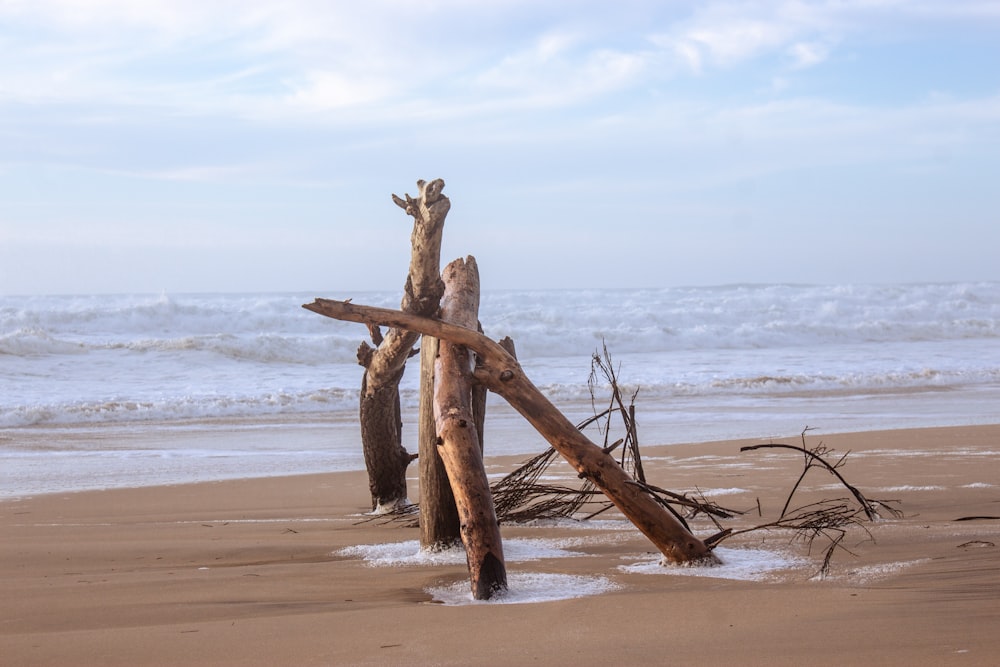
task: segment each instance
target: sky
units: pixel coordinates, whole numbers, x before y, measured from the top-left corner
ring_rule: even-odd
[[[354,290],[401,290],[408,265],[411,221],[389,195],[417,194],[417,179],[444,178],[452,206],[444,230],[443,262],[474,254],[486,289],[659,287],[743,283],[864,283],[1000,281],[1000,3],[971,0],[920,1],[858,0],[748,2],[472,0],[267,0],[0,0],[0,294],[305,291],[337,299]]]

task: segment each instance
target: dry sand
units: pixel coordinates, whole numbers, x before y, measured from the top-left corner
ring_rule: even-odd
[[[726,665],[1000,665],[1000,520],[954,521],[960,517],[1000,515],[1000,426],[808,436],[809,446],[821,441],[839,452],[851,451],[843,474],[870,497],[899,499],[905,517],[871,525],[872,541],[860,530],[850,533],[827,579],[814,579],[822,554],[779,533],[725,541],[724,548],[785,550],[807,559],[806,565],[774,572],[759,580],[623,572],[620,567],[656,557],[640,534],[611,522],[600,529],[565,526],[503,527],[504,539],[568,538],[580,556],[507,563],[510,573],[560,573],[603,577],[618,587],[590,597],[536,603],[448,606],[434,602],[427,589],[464,580],[464,565],[372,566],[359,556],[337,553],[347,546],[417,540],[415,528],[357,522],[368,501],[363,473],[343,473],[54,495],[0,502],[3,540],[0,544],[0,665],[376,665],[538,664],[542,665],[677,664]],[[766,515],[778,512],[801,467],[797,455],[769,450],[740,454],[741,441],[644,449],[649,481],[674,490],[700,489],[727,507],[750,509],[760,501]],[[806,480],[818,496],[840,497],[832,477],[814,472]],[[490,473],[510,470],[511,461],[492,459]],[[694,524],[699,535],[716,532],[709,523]],[[743,526],[758,520],[748,515],[735,522]]]

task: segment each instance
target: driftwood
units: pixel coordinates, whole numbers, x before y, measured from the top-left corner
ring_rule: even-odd
[[[376,349],[363,342],[358,351],[358,361],[365,369],[360,400],[360,421],[362,442],[373,509],[384,512],[407,501],[406,468],[415,457],[402,446],[401,433],[402,428],[398,388],[408,359],[420,334],[404,329],[392,328],[383,336],[376,323],[369,323],[369,330]],[[438,179],[430,182],[417,181],[419,192],[416,199],[406,195],[405,200],[393,195],[393,201],[415,219],[411,236],[412,254],[401,309],[415,315],[434,316],[444,289],[439,274],[441,239],[445,218],[450,208],[450,201],[442,193],[444,181]]]
[[[880,509],[896,517],[903,514],[892,505],[893,501],[869,499],[856,487],[848,482],[839,471],[846,461],[847,452],[834,463],[827,461],[825,456],[833,452],[820,443],[811,449],[805,446],[805,433],[810,430],[807,426],[801,433],[802,446],[776,443],[771,443],[741,447],[741,452],[763,449],[781,449],[794,451],[803,455],[804,467],[792,488],[777,519],[742,530],[725,530],[707,540],[712,545],[733,536],[763,530],[782,529],[791,531],[811,547],[819,536],[828,540],[823,562],[819,571],[821,577],[828,573],[833,555],[839,549],[850,551],[842,545],[849,527],[858,527],[872,537],[864,522],[880,519]],[[823,469],[835,476],[850,493],[852,498],[827,499],[790,509],[792,500],[808,472],[814,468]]]
[[[437,446],[451,485],[460,521],[462,542],[465,546],[473,597],[482,600],[507,589],[507,583],[501,537],[488,481],[483,464],[481,447],[472,408],[472,359],[468,348],[441,339],[435,366],[434,413],[438,435]],[[445,292],[441,309],[441,320],[470,329],[476,328],[479,302],[479,276],[474,258],[470,256],[464,261],[460,259],[449,264],[444,271]]]
[[[420,384],[420,402],[418,414],[419,479],[420,491],[420,516],[419,520],[421,548],[432,551],[446,550],[459,543],[461,539],[458,511],[445,467],[437,448],[438,433],[434,411],[435,363],[437,359],[440,340],[431,336],[423,336],[421,341]]]
[[[860,508],[870,521],[879,518],[878,509],[882,508],[897,516],[898,511],[891,507],[886,501],[870,500],[858,489],[847,481],[838,470],[845,462],[849,452],[840,457],[837,462],[831,464],[823,456],[832,452],[821,443],[811,449],[807,449],[805,445],[805,433],[810,430],[807,426],[801,434],[802,446],[777,443],[771,443],[740,447],[741,452],[751,451],[761,449],[783,449],[798,452],[803,455],[805,462],[803,470],[790,492],[781,513],[782,518],[786,515],[793,497],[809,470],[815,467],[824,469],[837,478],[840,482],[852,495]]]
[[[466,346],[480,357],[482,364],[475,369],[475,377],[490,390],[502,397],[535,427],[538,432],[559,452],[582,477],[591,480],[615,505],[654,545],[667,561],[678,563],[697,561],[718,562],[710,549],[643,489],[635,485],[633,480],[605,450],[592,442],[573,425],[529,380],[514,357],[495,342],[473,330],[426,317],[415,316],[404,312],[325,299],[316,299],[313,303],[304,305],[308,310],[342,321],[351,321],[372,326],[383,325],[433,336],[451,343]]]
[[[540,481],[554,462],[557,451],[551,449],[533,457],[493,485],[493,494],[498,517],[502,523],[516,523],[542,519],[556,519],[573,518],[586,521],[614,507],[588,480],[584,479],[578,488]],[[604,450],[610,454],[621,451],[620,465],[637,479],[641,473],[641,458],[638,445],[634,403],[630,403],[626,409],[619,403],[621,395],[616,376],[612,373],[606,376],[611,385],[612,405],[577,425],[580,431],[602,420],[607,420],[602,428],[605,443]],[[632,483],[647,493],[674,515],[679,522],[690,530],[687,521],[703,514],[713,522],[719,530],[724,530],[717,519],[730,519],[745,512],[724,507],[701,496],[695,497],[670,491],[636,479]],[[620,412],[623,419],[626,436],[608,444],[612,432],[611,417]],[[603,359],[609,362],[610,358],[605,349]],[[591,392],[596,396],[592,381]]]
[[[608,440],[611,430],[611,419],[617,413],[624,427],[625,435],[621,442],[620,465],[631,473],[638,482],[645,483],[645,474],[642,465],[635,419],[634,403],[638,388],[632,395],[627,406],[622,394],[616,371],[606,344],[603,344],[601,353],[595,353],[592,358],[590,375],[588,383],[596,414],[596,387],[602,380],[608,383],[611,393],[607,409],[595,415],[592,419],[578,427],[582,430],[589,422],[606,419],[603,430],[605,435],[605,449],[609,448]]]
[[[433,411],[434,367],[440,342],[432,336],[423,336],[421,342],[421,364],[420,403],[418,415],[418,429],[420,484],[420,516],[419,523],[422,549],[437,551],[450,548],[461,541],[460,523],[453,493],[443,463],[437,449],[437,432]],[[472,385],[472,411],[481,453],[484,449],[484,438],[487,389],[477,382]],[[508,337],[499,342],[515,357],[514,344]]]
[[[498,520],[503,523],[521,523],[537,520],[572,518],[596,496],[602,496],[588,480],[583,480],[580,488],[540,482],[541,478],[556,459],[557,451],[550,448],[544,452],[531,458],[492,486],[492,491]],[[606,504],[601,503],[602,510]]]

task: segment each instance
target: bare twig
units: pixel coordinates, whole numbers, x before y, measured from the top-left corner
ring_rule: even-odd
[[[877,506],[887,507],[882,501],[870,501],[855,487],[849,483],[838,471],[847,458],[846,452],[835,464],[831,464],[822,457],[826,454],[832,452],[821,443],[810,450],[805,447],[805,433],[811,429],[807,426],[801,433],[803,446],[799,446],[776,443],[772,443],[740,447],[741,452],[766,448],[783,449],[801,452],[806,460],[805,466],[787,499],[781,514],[783,517],[788,510],[792,497],[807,473],[813,467],[822,467],[835,476],[851,493],[859,504],[869,520],[873,521],[880,517],[877,512]]]
[[[713,545],[726,538],[759,530],[781,529],[793,531],[796,538],[805,540],[811,549],[816,538],[823,536],[828,542],[819,574],[824,577],[828,572],[833,555],[839,548],[849,552],[842,543],[848,529],[852,527],[859,527],[873,540],[872,534],[865,524],[865,520],[874,521],[880,517],[877,510],[881,509],[897,517],[902,513],[890,504],[895,501],[870,500],[856,487],[849,483],[838,470],[846,463],[847,454],[842,455],[835,463],[830,463],[825,457],[833,452],[821,443],[811,449],[805,447],[805,433],[810,430],[807,426],[801,433],[802,446],[773,443],[742,447],[740,451],[749,451],[766,448],[785,449],[802,453],[804,462],[803,468],[786,499],[778,519],[745,529],[732,531],[714,541]],[[835,476],[850,493],[854,503],[848,498],[824,500],[790,510],[792,499],[800,487],[806,475],[813,468],[822,468]],[[758,514],[761,514],[760,503],[758,498]]]

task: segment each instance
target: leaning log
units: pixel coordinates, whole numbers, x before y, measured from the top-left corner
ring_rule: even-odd
[[[472,356],[465,346],[441,340],[435,367],[434,412],[438,435],[437,447],[446,470],[454,496],[461,527],[461,538],[465,547],[473,598],[484,600],[507,588],[507,584],[501,537],[488,480],[484,468],[480,443],[472,408]],[[479,276],[474,258],[470,256],[465,260],[455,260],[444,269],[445,292],[441,306],[441,320],[470,329],[476,328],[479,302]]]
[[[419,336],[417,332],[393,327],[383,336],[375,323],[369,327],[376,349],[363,342],[358,351],[358,361],[365,369],[359,407],[362,444],[369,481],[373,510],[391,509],[407,500],[406,469],[414,457],[403,446],[398,387],[408,359]],[[432,182],[418,181],[418,196],[414,198],[393,196],[393,201],[415,220],[411,237],[411,259],[400,310],[416,315],[431,316],[436,315],[443,290],[439,269],[441,239],[445,218],[450,208],[450,201],[442,192],[444,181],[438,178]]]
[[[674,517],[636,484],[611,456],[579,431],[528,379],[515,358],[494,341],[475,331],[430,318],[414,316],[403,312],[326,299],[317,299],[302,307],[334,319],[372,325],[384,325],[410,330],[468,347],[481,357],[481,365],[475,370],[475,377],[491,391],[498,394],[533,425],[538,432],[569,462],[582,478],[590,479],[616,506],[656,547],[667,561],[678,563],[697,561],[718,562],[703,541],[693,535]]]

